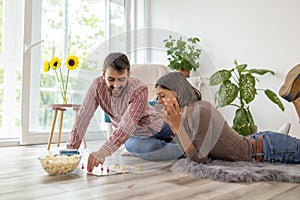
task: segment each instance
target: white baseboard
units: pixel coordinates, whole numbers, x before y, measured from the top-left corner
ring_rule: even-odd
[[[0,139],[0,148],[2,147],[6,147],[19,146],[20,144],[20,140],[18,138],[14,138],[12,139]]]
[[[46,144],[48,143],[49,133],[45,134],[37,133],[39,134],[33,133],[31,133],[27,135],[25,140],[21,138],[4,139],[0,139],[0,147],[7,147],[12,146],[27,145],[42,144]],[[85,136],[86,140],[88,141],[105,140],[107,137],[107,132],[105,131],[101,131],[99,132],[88,132]],[[60,142],[62,143],[66,143],[69,138],[69,133],[65,132],[67,133],[62,133],[61,139]],[[57,133],[54,133],[52,140],[52,144],[56,144],[57,142]]]

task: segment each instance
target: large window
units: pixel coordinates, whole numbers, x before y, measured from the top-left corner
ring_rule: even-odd
[[[87,89],[92,80],[101,74],[101,67],[103,59],[110,50],[112,44],[106,40],[111,37],[111,33],[119,34],[125,32],[125,0],[116,1],[94,0],[37,0],[32,3],[33,10],[31,39],[32,43],[41,43],[36,47],[31,49],[31,75],[39,71],[41,76],[31,76],[29,118],[29,128],[30,141],[39,142],[33,135],[38,135],[49,132],[53,116],[53,111],[44,109],[44,104],[63,103],[60,98],[57,75],[53,69],[45,73],[43,69],[44,61],[49,61],[54,57],[60,58],[62,64],[60,69],[63,77],[66,81],[67,68],[64,64],[66,59],[69,55],[76,55],[79,59],[79,69],[69,72],[68,103],[76,104],[80,104]],[[105,132],[102,110],[98,109],[93,118],[89,126],[88,131]],[[75,112],[70,111],[64,113],[63,128],[63,132],[66,132],[66,138],[74,122]],[[25,134],[23,142],[28,143]],[[115,24],[115,21],[120,21],[124,23]]]
[[[67,67],[63,64],[68,55],[76,55],[79,59],[79,68],[69,73],[67,98],[68,96],[68,103],[80,104],[83,96],[89,84],[95,77],[100,75],[100,60],[91,56],[94,50],[103,43],[105,42],[106,17],[107,1],[100,1],[82,0],[62,1],[44,0],[40,6],[42,7],[41,17],[37,24],[42,28],[36,28],[41,30],[40,38],[41,42],[41,58],[37,71],[41,71],[41,76],[39,81],[40,85],[39,115],[32,116],[30,129],[34,131],[41,128],[49,129],[53,114],[51,110],[45,110],[42,106],[46,104],[63,103],[61,98],[59,87],[61,83],[58,83],[57,75],[54,70],[50,70],[46,74],[43,70],[43,61],[50,61],[53,57],[57,57],[61,59],[62,63],[61,69],[64,81],[66,81]],[[74,112],[66,112],[64,118],[64,129],[70,129],[74,120]],[[117,13],[117,17],[124,22],[124,4],[121,0],[121,9]],[[92,126],[101,131],[102,124],[92,124]],[[125,32],[123,24],[117,29],[121,32]],[[94,116],[101,118],[101,113]],[[96,120],[93,122],[100,122],[103,120]],[[106,51],[101,53],[105,55]]]
[[[108,52],[115,51],[130,52],[131,28],[135,27],[137,10],[133,9],[135,4],[143,2],[134,0],[28,0],[24,1],[14,0],[0,0],[0,46],[0,123],[1,127],[0,138],[8,138],[21,137],[22,144],[46,142],[51,126],[53,115],[52,111],[44,109],[44,104],[60,103],[57,77],[53,70],[45,72],[43,68],[45,60],[49,61],[54,57],[59,57],[62,62],[61,68],[63,76],[66,76],[67,70],[64,63],[68,55],[76,55],[79,59],[79,68],[69,73],[69,103],[80,104],[87,88],[93,79],[100,75],[102,63]],[[98,110],[87,131],[105,131],[102,111]],[[69,133],[74,121],[74,112],[65,112],[64,119],[63,132]],[[143,10],[138,11],[140,17]],[[135,56],[131,53],[130,57]]]

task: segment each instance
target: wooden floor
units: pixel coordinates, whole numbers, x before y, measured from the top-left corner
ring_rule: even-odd
[[[179,199],[223,199],[249,199],[253,200],[266,199],[300,199],[300,184],[278,183],[273,183],[263,182],[248,184],[226,183],[213,181],[192,176],[180,173],[175,173],[170,171],[171,162],[151,162],[142,160],[135,157],[127,156],[120,156],[120,150],[105,162],[108,164],[118,164],[133,167],[140,165],[142,170],[140,172],[100,177],[89,175],[79,167],[71,174],[63,176],[49,176],[42,168],[37,157],[48,153],[45,145],[35,145],[31,146],[5,147],[0,148],[1,161],[0,182],[0,200],[14,199],[12,200],[38,199],[65,200],[78,199],[107,199],[111,200],[118,199],[122,200],[133,199],[164,199],[168,200]],[[99,148],[101,142],[92,142],[88,141],[88,150],[83,152],[82,163],[86,162],[88,151],[93,151]],[[51,147],[51,152],[54,153],[59,150],[54,144]],[[65,147],[63,143],[61,149]]]

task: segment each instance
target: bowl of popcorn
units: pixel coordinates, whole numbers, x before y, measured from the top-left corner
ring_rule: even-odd
[[[41,164],[44,170],[50,175],[63,175],[68,174],[74,171],[77,167],[80,162],[81,158],[81,156],[78,151],[78,153],[69,153],[71,152],[65,153],[61,153],[60,151],[60,154],[56,154],[54,155],[50,154],[40,157],[39,158]]]

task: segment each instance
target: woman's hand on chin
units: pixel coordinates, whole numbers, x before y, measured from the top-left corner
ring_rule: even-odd
[[[180,126],[181,120],[181,109],[176,98],[172,98],[174,99],[166,99],[164,102],[165,113],[166,121],[170,127],[174,134],[176,134],[178,131]]]

